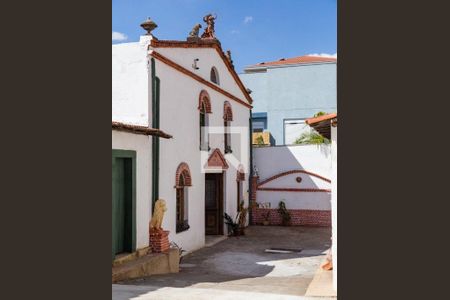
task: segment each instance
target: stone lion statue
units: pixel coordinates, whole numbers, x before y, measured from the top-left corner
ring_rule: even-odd
[[[166,204],[165,200],[161,199],[159,199],[155,202],[155,206],[153,215],[150,224],[150,229],[157,230],[161,230],[162,220],[163,222],[164,213],[167,211]]]

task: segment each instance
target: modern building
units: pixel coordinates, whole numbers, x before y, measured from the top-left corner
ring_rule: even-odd
[[[253,118],[253,132],[270,132],[271,145],[291,145],[305,131],[310,131],[309,127],[305,125],[305,120],[318,112],[332,113],[337,111],[336,90],[336,59],[331,57],[312,56],[308,55],[292,58],[283,58],[277,61],[264,62],[246,67],[243,73],[239,75],[243,83],[251,90],[254,101],[252,112]]]
[[[223,216],[225,212],[235,219],[238,213],[238,205],[242,200],[248,207],[248,174],[250,167],[250,130],[252,99],[234,69],[230,54],[223,52],[220,42],[214,35],[214,20],[208,19],[208,23],[201,38],[194,29],[186,40],[159,40],[150,32],[155,26],[149,21],[145,24],[148,32],[137,42],[112,45],[112,116],[114,121],[167,131],[173,138],[161,140],[159,136],[153,136],[152,141],[141,145],[144,154],[140,160],[138,151],[135,164],[145,172],[145,183],[136,185],[136,195],[143,195],[141,199],[146,203],[135,208],[132,214],[145,216],[143,223],[149,222],[156,199],[164,199],[167,207],[162,224],[162,229],[170,231],[169,240],[176,243],[185,250],[192,251],[205,246],[205,235],[225,235],[227,231]],[[127,233],[139,241],[149,234],[148,226],[137,224],[137,232]],[[133,143],[124,141],[119,148],[125,150],[132,150]],[[139,248],[147,243],[136,243]],[[150,156],[152,162],[145,162]]]

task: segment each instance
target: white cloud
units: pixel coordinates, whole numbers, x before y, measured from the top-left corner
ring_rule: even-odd
[[[337,53],[331,54],[324,53],[318,54],[319,53],[315,53],[313,54],[308,54],[308,56],[313,56],[326,57],[337,58]]]
[[[253,21],[253,17],[251,16],[247,16],[245,17],[243,22],[246,24],[251,23]]]
[[[127,40],[128,37],[124,34],[119,32],[112,31],[112,41],[123,41]]]
[[[238,30],[231,30],[230,33],[233,34],[238,34],[241,32]]]

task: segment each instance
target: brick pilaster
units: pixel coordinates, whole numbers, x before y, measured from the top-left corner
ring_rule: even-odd
[[[251,177],[251,196],[249,205],[250,207],[254,207],[256,205],[257,197],[257,187],[259,179],[259,176],[255,176],[255,175]]]
[[[157,230],[151,230],[150,233],[150,246],[153,252],[157,253],[169,251],[170,245],[168,238],[169,231]]]

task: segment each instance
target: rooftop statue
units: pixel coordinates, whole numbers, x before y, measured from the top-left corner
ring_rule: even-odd
[[[203,20],[207,25],[204,32],[201,37],[202,38],[209,38],[216,39],[215,35],[215,31],[214,27],[216,18],[217,20],[217,15],[215,15],[209,14],[205,16],[204,15]]]
[[[234,69],[233,61],[231,55],[231,51],[229,50],[227,50],[225,55],[228,60]]]
[[[196,24],[193,28],[189,34],[189,37],[198,37],[199,33],[199,29],[202,28],[201,24]]]

